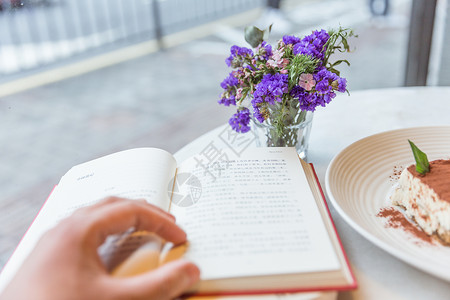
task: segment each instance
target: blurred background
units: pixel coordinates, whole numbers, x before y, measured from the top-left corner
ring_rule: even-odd
[[[416,85],[449,85],[448,38],[445,34],[447,26],[447,0],[285,0],[280,2],[261,0],[0,0],[0,189],[0,267],[4,265],[54,186],[72,166],[113,152],[135,147],[159,147],[173,153],[200,135],[228,121],[231,111],[217,104],[221,90],[220,83],[230,72],[224,62],[232,45],[247,46],[243,36],[245,25],[256,25],[263,28],[273,24],[270,42],[274,43],[285,34],[303,36],[321,28],[351,27],[359,37],[350,40],[352,51],[336,58],[349,59],[351,67],[341,66],[341,76],[347,78],[349,91]],[[337,101],[346,101],[343,95]]]

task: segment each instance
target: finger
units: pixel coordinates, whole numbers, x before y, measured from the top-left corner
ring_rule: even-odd
[[[112,204],[123,202],[127,202],[136,204],[137,205],[142,205],[142,206],[150,208],[156,212],[165,216],[169,218],[173,221],[175,221],[175,217],[167,212],[156,206],[149,203],[144,199],[136,199],[138,200],[116,197],[112,196],[104,199],[93,205],[88,206],[78,210],[77,212],[86,213],[86,212],[95,211],[100,209],[106,206],[110,206]]]
[[[172,219],[174,221],[176,220],[175,216],[160,208],[161,207],[153,206],[154,208],[155,209],[159,211],[161,213]],[[137,201],[141,201],[143,204],[148,205],[150,204],[144,199],[140,199],[140,200]]]
[[[132,200],[125,201],[111,201],[108,205],[98,206],[96,209],[84,210],[74,214],[72,219],[77,225],[86,235],[86,240],[93,243],[93,247],[98,247],[105,239],[109,235],[123,232],[133,227],[137,230],[145,230],[156,233],[163,238],[176,244],[182,243],[186,241],[186,235],[183,230],[176,225],[171,218],[151,205]]]
[[[154,271],[133,277],[125,278],[121,278],[119,282],[115,279],[111,281],[117,290],[116,294],[127,296],[134,299],[159,299],[157,300],[173,299],[188,291],[200,278],[200,270],[193,264],[184,260],[178,260],[162,266]],[[135,298],[131,297],[132,294]]]
[[[145,203],[133,201],[121,201],[101,208],[93,214],[94,223],[92,229],[95,229],[101,239],[99,242],[103,242],[103,238],[111,234],[122,232],[132,227],[136,230],[144,230],[156,233],[163,238],[176,244],[185,242],[186,238],[184,231],[175,224],[173,219],[159,209],[152,205]]]

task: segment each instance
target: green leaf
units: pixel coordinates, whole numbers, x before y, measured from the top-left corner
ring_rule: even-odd
[[[273,24],[272,24],[265,30],[263,30],[263,40],[268,40],[272,27]]]
[[[338,76],[340,76],[340,71],[338,71],[338,70],[331,67],[330,69],[329,67],[329,71],[337,75]]]
[[[249,26],[245,28],[245,40],[254,48],[256,47],[263,41],[264,37],[264,32],[255,26]]]
[[[267,37],[271,30],[272,25],[271,24],[267,30],[262,30],[258,28],[255,26],[249,26],[245,28],[245,40],[254,48],[255,48]]]
[[[314,73],[315,70],[320,60],[314,59],[306,55],[297,55],[295,56],[294,56],[290,64],[287,68],[289,71],[289,87],[290,89],[298,83],[299,76],[303,73]]]
[[[416,162],[416,171],[421,174],[425,174],[425,173],[429,172],[429,162],[426,154],[419,149],[412,141],[408,140],[409,143],[413,152],[414,157]]]
[[[342,43],[345,49],[348,50],[349,49],[349,45],[347,40],[344,38],[342,38]]]
[[[345,63],[349,66],[350,66],[350,62],[349,64],[348,60],[339,60],[337,61],[332,64],[331,63],[331,67],[333,67],[342,64],[340,63]]]

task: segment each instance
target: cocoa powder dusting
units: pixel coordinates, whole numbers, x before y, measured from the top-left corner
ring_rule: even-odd
[[[398,181],[403,170],[404,169],[403,166],[400,165],[400,166],[395,165],[393,168],[392,174],[389,176],[389,180],[392,182],[396,182]]]
[[[376,217],[381,217],[386,219],[387,223],[386,222],[386,227],[397,228],[401,229],[419,239],[432,245],[433,241],[432,237],[428,235],[420,229],[414,224],[409,221],[401,212],[396,209],[392,207],[381,208]]]
[[[419,174],[416,170],[415,164],[408,167],[408,171],[415,177],[419,179],[422,183],[430,187],[439,197],[443,201],[450,202],[450,164],[450,160],[439,160],[430,161],[430,172],[423,174]]]

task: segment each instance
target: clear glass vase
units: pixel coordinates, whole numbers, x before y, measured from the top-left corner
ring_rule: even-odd
[[[293,125],[288,125],[278,128],[273,124],[271,123],[269,119],[261,123],[259,121],[252,119],[251,122],[252,129],[256,137],[256,145],[259,147],[295,147],[300,158],[306,160],[310,134],[313,116],[313,112],[307,111],[300,111],[296,117]]]

